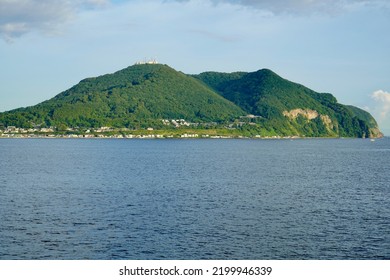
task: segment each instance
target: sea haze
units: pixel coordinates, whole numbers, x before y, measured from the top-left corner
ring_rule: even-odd
[[[390,259],[390,138],[383,138],[373,142],[366,139],[247,140],[218,139],[192,140],[150,140],[0,139],[0,259],[318,259]]]

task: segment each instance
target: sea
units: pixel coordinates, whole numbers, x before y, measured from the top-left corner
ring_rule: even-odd
[[[148,140],[128,139],[0,139],[0,259],[5,260],[173,260],[259,260],[365,260],[390,259],[390,137],[374,140],[366,139],[283,139],[276,140],[254,139],[159,139]]]

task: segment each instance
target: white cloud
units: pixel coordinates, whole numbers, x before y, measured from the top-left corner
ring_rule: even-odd
[[[105,0],[75,0],[71,1],[53,0],[0,0],[0,35],[7,40],[11,40],[29,32],[37,30],[46,33],[56,32],[59,27],[75,17],[80,9],[88,9],[96,7],[101,7],[106,5],[111,1]]]
[[[331,0],[327,1],[317,0],[150,0],[146,1],[100,0],[69,0],[65,1],[61,0],[0,0],[0,36],[7,40],[11,40],[33,31],[38,31],[44,33],[55,33],[60,32],[65,24],[77,17],[82,10],[91,9],[111,8],[120,5],[147,3],[159,5],[166,5],[170,3],[190,3],[196,6],[201,5],[211,7],[211,5],[229,5],[258,12],[264,12],[276,15],[282,14],[303,15],[321,13],[337,13],[357,5],[381,5],[381,7],[390,7],[389,1],[383,0]]]
[[[385,120],[388,115],[390,111],[390,93],[382,90],[378,90],[374,92],[373,92],[371,96],[377,103],[378,105],[376,111],[378,112],[381,119],[381,120]]]

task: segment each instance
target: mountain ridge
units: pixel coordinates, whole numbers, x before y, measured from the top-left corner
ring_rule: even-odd
[[[160,129],[171,129],[163,119],[183,119],[192,124],[194,129],[212,127],[241,130],[248,135],[289,135],[311,137],[380,137],[381,134],[375,120],[369,113],[355,107],[339,104],[333,95],[326,93],[318,93],[302,85],[288,81],[267,68],[252,72],[242,72],[224,73],[208,71],[195,75],[187,75],[164,64],[136,64],[110,74],[83,79],[79,83],[47,100],[36,105],[0,113],[0,123],[3,127],[12,126],[28,128],[37,126],[44,127],[55,127],[59,132],[69,128],[85,128],[112,127],[132,129],[145,129],[149,127]],[[246,119],[245,116],[254,116]]]
[[[306,134],[319,136],[323,135],[347,137],[381,137],[382,135],[374,118],[367,112],[356,107],[339,104],[334,96],[329,93],[318,93],[300,84],[292,82],[281,77],[269,69],[262,69],[254,72],[235,72],[230,74],[226,74],[215,72],[205,72],[195,76],[213,88],[223,96],[239,106],[243,109],[252,114],[261,116],[267,119],[271,122],[277,123],[276,126],[282,127],[287,125],[290,129],[289,130],[301,135]],[[316,111],[316,117],[308,119],[305,113],[299,114],[285,123],[278,123],[278,120],[286,121],[292,110],[301,110],[301,112],[309,110]],[[312,120],[317,121],[316,125],[313,124]]]

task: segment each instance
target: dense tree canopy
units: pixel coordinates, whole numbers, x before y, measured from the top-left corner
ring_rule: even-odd
[[[228,73],[207,72],[197,75],[187,75],[161,64],[134,65],[114,73],[92,78],[84,79],[80,83],[50,99],[35,106],[17,109],[0,114],[0,127],[13,126],[27,128],[38,126],[45,127],[53,126],[60,130],[70,127],[95,128],[106,126],[121,128],[140,129],[149,127],[160,128],[164,126],[162,119],[184,119],[189,122],[196,123],[201,127],[207,127],[211,123],[225,127],[229,125],[251,134],[268,134],[310,136],[334,136],[367,137],[374,134],[377,124],[370,114],[358,108],[339,104],[331,94],[315,92],[303,86],[284,79],[267,69],[249,73],[242,72]],[[315,112],[315,117],[308,117],[306,112]],[[254,116],[245,119],[249,113]]]

